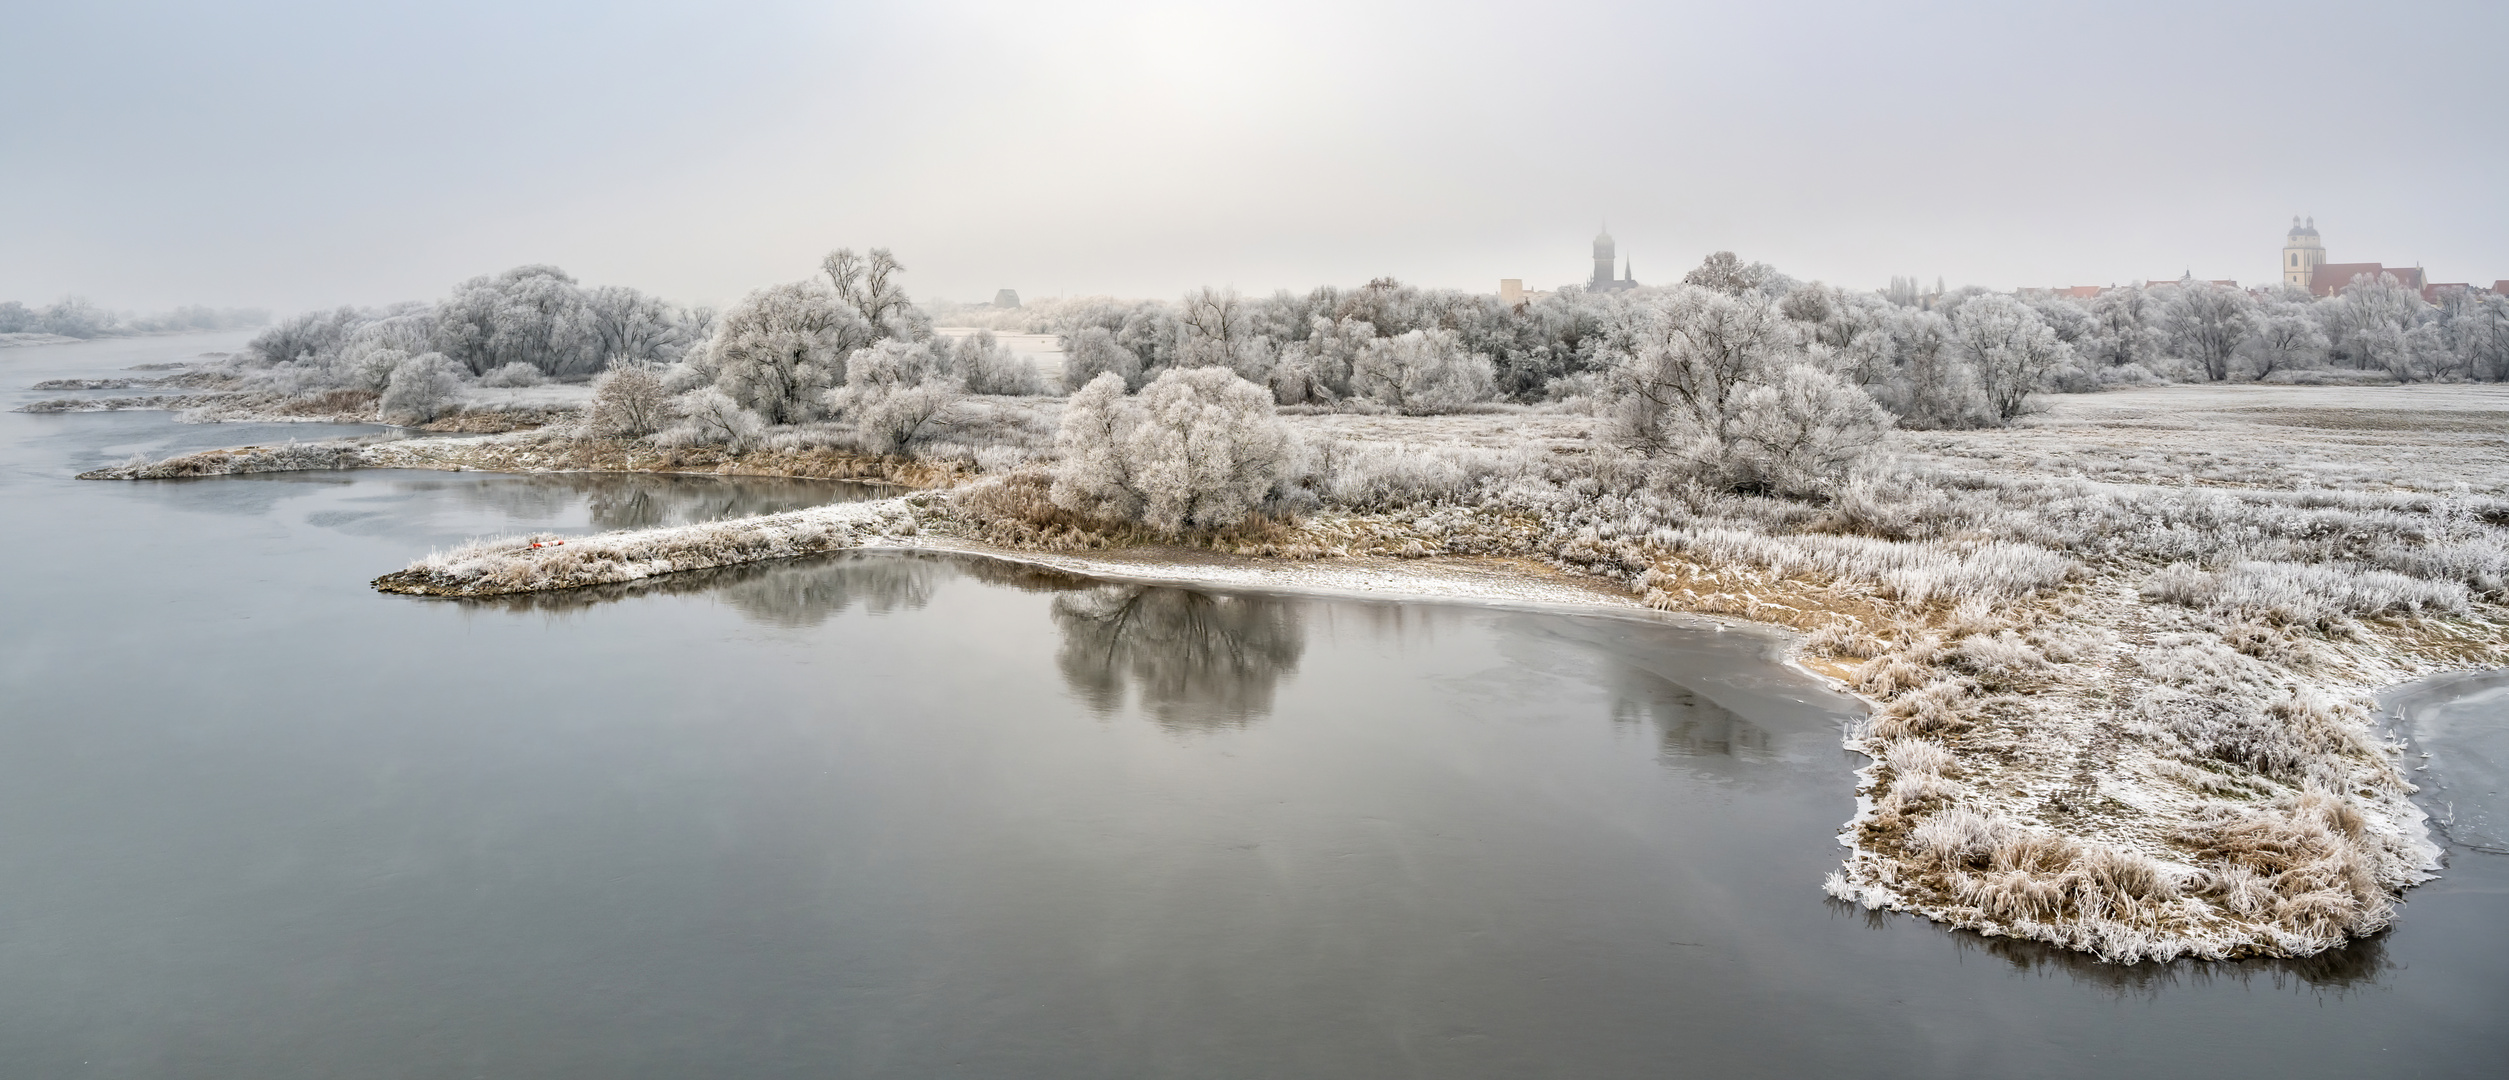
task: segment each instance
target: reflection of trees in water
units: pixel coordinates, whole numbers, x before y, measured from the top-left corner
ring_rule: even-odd
[[[1162,726],[1175,731],[1237,727],[1269,714],[1280,677],[1294,671],[1306,645],[1300,603],[1258,596],[1222,596],[1181,589],[1106,584],[1055,598],[1052,615],[1064,638],[1057,661],[1071,690],[1102,712],[1122,706],[1128,686],[1137,687],[1141,706]]]
[[[1658,729],[1662,753],[1668,757],[1766,760],[1774,757],[1773,740],[1766,730],[1703,695],[1623,657],[1612,656],[1607,659],[1605,681],[1612,700],[1612,717],[1615,723],[1632,724],[1650,723]]]
[[[618,474],[545,474],[500,478],[490,481],[421,481],[421,487],[450,486],[459,493],[464,505],[523,520],[546,521],[561,517],[579,503],[586,506],[592,526],[604,530],[643,528],[780,512],[831,503],[867,500],[892,493],[878,486],[851,482],[781,478],[622,473]]]
[[[670,484],[632,483],[599,486],[589,491],[588,507],[594,526],[604,529],[625,529],[697,522],[780,512],[838,502],[864,501],[894,492],[859,483],[778,478],[600,477],[604,480],[663,479]]]
[[[939,583],[957,575],[949,565],[931,560],[907,558],[872,558],[834,563],[772,563],[762,573],[722,587],[716,597],[754,622],[790,629],[812,628],[858,605],[874,616],[925,608]]]
[[[857,606],[874,615],[926,607],[940,584],[961,577],[1031,591],[1059,591],[1082,587],[1084,579],[1036,568],[992,561],[885,552],[858,552],[683,572],[632,582],[458,601],[470,607],[519,612],[569,613],[635,597],[711,593],[755,623],[794,629],[813,627]]]

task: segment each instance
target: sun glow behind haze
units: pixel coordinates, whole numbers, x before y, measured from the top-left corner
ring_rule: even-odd
[[[2314,213],[2341,257],[2425,264],[2442,281],[2509,276],[2509,212],[2486,196],[2509,159],[2478,110],[2424,107],[2375,94],[2300,94],[2294,72],[2340,72],[2367,85],[2415,86],[2415,101],[2489,100],[2485,47],[2509,27],[2498,4],[2429,3],[2402,21],[2331,3],[2120,4],[2094,11],[1974,3],[1722,5],[1701,2],[1148,4],[1127,2],[852,4],[735,0],[715,5],[443,2],[332,6],[268,0],[219,6],[135,3],[26,12],[0,90],[22,103],[0,189],[20,224],[0,235],[0,297],[41,302],[70,292],[129,307],[225,302],[289,308],[434,297],[459,278],[525,262],[556,262],[589,282],[632,284],[684,302],[722,304],[761,284],[805,276],[827,247],[886,245],[903,256],[917,297],[985,298],[994,291],[1168,296],[1204,282],[1255,291],[1391,276],[1483,291],[1505,276],[1551,286],[1583,277],[1585,239],[1606,218],[1642,280],[1663,281],[1722,247],[1808,277],[1870,287],[1902,273],[2003,287],[2175,276],[2268,277],[2288,214]]]

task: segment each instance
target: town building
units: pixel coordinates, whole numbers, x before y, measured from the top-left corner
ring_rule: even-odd
[[[2282,280],[2286,284],[2304,288],[2313,288],[2314,274],[2325,262],[2325,253],[2319,233],[2314,227],[2313,216],[2304,223],[2301,217],[2295,216],[2283,251],[2282,266]]]
[[[1593,243],[1594,270],[1585,287],[1589,292],[1615,292],[1639,287],[1626,262],[1622,264],[1621,277],[1614,279],[1615,242],[1608,232],[1599,232]]]

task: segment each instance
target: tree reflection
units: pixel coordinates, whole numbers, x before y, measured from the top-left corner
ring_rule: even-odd
[[[611,474],[559,473],[495,478],[486,482],[445,480],[404,482],[411,490],[451,490],[466,507],[491,511],[515,520],[550,521],[561,517],[577,504],[585,506],[592,527],[606,531],[674,525],[788,511],[813,506],[883,497],[894,490],[856,482],[784,478],[630,473]]]
[[[634,529],[775,513],[838,502],[862,501],[894,494],[895,490],[855,482],[753,477],[727,478],[679,476],[603,476],[581,478],[593,526],[606,530]]]
[[[1027,591],[1064,591],[1083,587],[1087,580],[1046,569],[982,559],[886,552],[850,552],[817,557],[680,572],[632,582],[463,600],[458,602],[483,609],[566,614],[635,597],[711,594],[754,623],[786,629],[808,629],[856,607],[875,616],[927,607],[941,584],[963,577]]]
[[[1104,585],[1056,597],[1052,615],[1064,638],[1057,660],[1070,689],[1102,713],[1121,707],[1130,688],[1137,688],[1140,704],[1160,726],[1179,732],[1237,727],[1269,715],[1281,676],[1294,672],[1306,645],[1299,602],[1258,596],[1222,596],[1182,589],[1125,585]]]
[[[807,629],[858,606],[874,616],[921,609],[929,603],[938,584],[957,574],[948,564],[932,560],[892,557],[888,558],[850,558],[835,562],[775,563],[756,574],[727,585],[716,594],[721,601],[756,623],[788,629]]]
[[[1769,760],[1775,756],[1771,734],[1739,714],[1696,692],[1624,657],[1611,656],[1605,666],[1605,684],[1611,696],[1611,715],[1615,723],[1656,727],[1661,751],[1667,758]]]

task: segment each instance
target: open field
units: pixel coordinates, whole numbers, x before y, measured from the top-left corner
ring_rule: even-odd
[[[2509,492],[2509,386],[2477,384],[2364,387],[2301,387],[2238,384],[2144,388],[2041,398],[2047,408],[2011,428],[1980,432],[1910,432],[1900,436],[1909,456],[1967,468],[2141,483],[2191,483],[2255,488],[2446,492],[2458,485],[2488,496]]]

